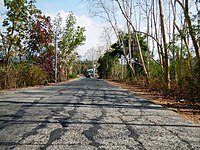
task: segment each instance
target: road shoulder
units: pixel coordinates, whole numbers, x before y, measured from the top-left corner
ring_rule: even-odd
[[[147,100],[163,106],[164,107],[175,112],[188,119],[196,123],[200,124],[200,103],[187,101],[188,100],[179,100],[168,98],[164,96],[157,92],[152,92],[147,89],[142,88],[134,85],[130,85],[123,83],[108,81],[109,82],[114,85],[119,86],[122,88],[127,89],[132,93],[143,98]]]

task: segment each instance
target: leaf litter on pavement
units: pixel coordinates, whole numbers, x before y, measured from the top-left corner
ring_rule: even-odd
[[[165,96],[164,95],[160,93],[155,91],[151,91],[148,89],[142,88],[138,86],[124,83],[109,81],[112,84],[127,89],[131,92],[138,96],[139,96],[155,103],[161,105],[166,108],[170,110],[174,111],[178,113],[182,116],[193,121],[194,122],[200,124],[200,102],[193,102],[188,100],[182,99],[177,99]]]

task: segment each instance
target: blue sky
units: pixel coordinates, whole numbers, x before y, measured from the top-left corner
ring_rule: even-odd
[[[52,20],[59,12],[64,21],[70,11],[72,11],[76,17],[77,21],[77,25],[79,25],[86,28],[86,33],[85,31],[86,38],[85,45],[81,46],[77,49],[77,52],[83,57],[84,57],[86,52],[92,48],[98,46],[96,45],[100,45],[101,41],[100,38],[102,30],[103,30],[102,27],[101,23],[97,23],[97,19],[95,18],[91,18],[89,15],[87,8],[87,4],[83,2],[80,1],[82,0],[37,0],[36,5],[36,7],[42,11],[45,14],[49,16],[51,16]]]
[[[66,12],[73,11],[76,15],[80,15],[79,16],[87,13],[87,11],[86,4],[82,2],[80,1],[82,0],[37,0],[36,5],[37,7],[45,13],[54,12],[56,12],[60,10],[68,11]]]
[[[76,17],[77,21],[77,25],[82,26],[80,27],[85,27],[86,31],[85,33],[86,37],[85,45],[81,46],[77,49],[77,52],[83,57],[84,57],[86,52],[92,48],[97,46],[102,45],[101,42],[102,41],[100,38],[102,31],[103,30],[102,25],[98,20],[98,19],[90,17],[90,16],[87,9],[87,4],[83,2],[80,1],[82,0],[37,0],[36,5],[36,7],[42,11],[45,15],[49,16],[53,19],[59,12],[64,21],[68,15],[70,11],[72,11]],[[0,13],[4,12],[5,10],[3,6],[3,0],[0,0]],[[0,22],[2,22],[4,18],[0,14]],[[1,30],[1,25],[0,28]]]

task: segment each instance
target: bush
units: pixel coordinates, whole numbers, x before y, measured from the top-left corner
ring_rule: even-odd
[[[15,69],[11,66],[12,67],[0,66],[0,90],[8,88],[16,88],[16,76]]]
[[[70,79],[72,79],[77,78],[77,74],[69,74],[68,77]]]
[[[6,76],[6,71],[5,67],[1,66],[0,67],[0,90],[5,89],[5,85],[6,86],[5,84]]]
[[[47,75],[46,74],[41,68],[36,65],[31,65],[29,69],[28,75],[29,73],[29,78],[27,77],[29,79],[28,82],[28,86],[41,85],[47,84],[46,83],[47,79]]]
[[[12,65],[9,69],[4,66],[0,66],[0,89],[17,88],[25,87],[30,86],[41,85],[45,85],[48,83],[47,80],[47,76],[45,72],[38,66],[34,64],[24,63],[19,63]]]

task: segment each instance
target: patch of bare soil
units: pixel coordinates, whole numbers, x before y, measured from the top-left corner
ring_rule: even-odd
[[[55,83],[49,83],[46,85],[40,85],[30,86],[19,88],[11,88],[4,90],[0,90],[0,96],[3,95],[8,94],[12,94],[16,93],[20,91],[23,91],[25,89],[31,89],[38,88],[42,87],[47,86],[59,85],[64,83],[77,80],[79,78],[73,78],[75,79],[70,79],[66,81]]]
[[[159,104],[168,109],[174,111],[178,113],[184,117],[191,120],[196,123],[200,124],[200,102],[192,102],[188,100],[183,100],[185,99],[180,100],[168,98],[157,92],[153,92],[148,89],[145,89],[138,86],[125,84],[126,83],[112,82],[110,81],[111,84],[119,86],[128,90],[136,95],[146,99],[147,100],[151,101],[157,104]]]

